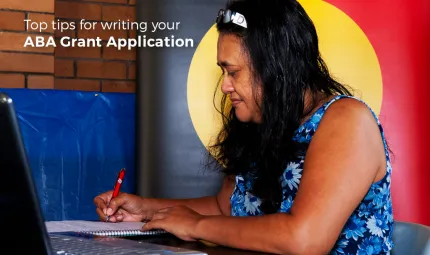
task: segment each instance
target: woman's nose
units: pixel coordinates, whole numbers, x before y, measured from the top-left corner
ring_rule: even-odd
[[[231,82],[228,81],[228,79],[223,79],[221,89],[224,94],[228,94],[233,92],[234,90],[234,88]]]

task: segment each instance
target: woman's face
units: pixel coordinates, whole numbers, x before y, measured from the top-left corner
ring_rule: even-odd
[[[253,89],[254,78],[253,78],[246,54],[243,53],[239,39],[233,35],[226,35],[220,34],[218,39],[217,54],[217,59],[218,65],[223,69],[223,79],[221,88],[222,92],[228,96],[231,101],[232,106],[235,110],[236,117],[242,122],[252,122],[257,123],[261,122],[261,113],[256,101]],[[257,86],[257,99],[260,100],[261,98],[260,86]]]

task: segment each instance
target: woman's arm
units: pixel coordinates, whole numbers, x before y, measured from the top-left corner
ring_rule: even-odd
[[[385,173],[385,154],[378,126],[366,106],[353,99],[343,99],[334,103],[325,114],[316,132],[308,149],[301,183],[290,213],[281,213],[264,216],[236,217],[220,216],[198,216],[180,207],[158,213],[154,217],[154,221],[150,222],[145,228],[163,228],[187,240],[200,239],[221,245],[243,249],[282,254],[326,254],[332,249],[349,217],[368,191],[372,183]]]
[[[144,198],[143,202],[151,205],[150,207],[155,210],[159,210],[164,208],[176,206],[181,205],[188,207],[193,210],[203,215],[230,215],[230,197],[234,188],[235,183],[233,178],[229,177],[225,177],[222,186],[220,190],[216,196],[209,196],[197,198],[183,199],[164,199]]]

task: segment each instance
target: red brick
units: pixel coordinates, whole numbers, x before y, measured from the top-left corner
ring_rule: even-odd
[[[131,63],[129,66],[128,76],[129,74],[128,79],[134,80],[135,78],[136,80],[136,65],[135,63]]]
[[[80,58],[100,58],[101,56],[101,48],[99,47],[64,47],[60,44],[60,40],[57,40],[57,47],[55,50],[55,56],[58,57]]]
[[[103,6],[103,15],[102,19],[105,21],[119,21],[117,20],[123,21],[127,21],[127,20],[131,21],[135,21],[136,19],[136,8],[133,6],[110,6],[106,5],[108,6]]]
[[[46,73],[54,73],[54,56],[45,55],[37,54],[11,53],[0,52],[0,70],[5,71],[29,72]]]
[[[55,89],[64,90],[71,90],[90,91],[100,91],[100,81],[95,80],[75,79],[66,79],[56,78],[55,81],[55,86],[54,84]]]
[[[29,52],[33,52],[54,53],[54,46],[44,47],[29,46],[23,47],[26,41],[29,36],[31,37],[34,45],[36,45],[36,36],[43,36],[45,44],[50,36],[44,35],[39,35],[29,34],[10,32],[0,32],[0,50],[15,51]]]
[[[24,88],[25,86],[25,78],[23,74],[0,74],[0,87],[3,88]]]
[[[5,30],[9,30],[24,31],[25,29],[25,21],[24,23],[25,16],[24,12],[18,12],[0,11],[0,29]]]
[[[55,30],[55,37],[61,39],[63,37],[77,38],[76,37],[76,30],[65,30],[63,31],[59,30]]]
[[[106,3],[114,3],[123,4],[127,4],[127,1],[129,0],[82,0],[85,1],[97,2]]]
[[[103,81],[102,84],[102,92],[112,92],[131,93],[135,93],[135,82],[133,81]]]
[[[68,2],[56,1],[55,14],[57,18],[66,18],[75,19],[82,20],[80,19],[91,20],[101,20],[101,6],[98,4],[87,3],[77,2]],[[79,27],[79,22],[77,22],[75,26]]]
[[[51,74],[51,76],[43,75],[29,75],[27,79],[27,86],[28,88],[37,89],[53,89],[54,87],[54,78]]]
[[[131,5],[135,5],[136,4],[136,0],[129,0],[129,4]]]
[[[72,60],[55,59],[55,67],[54,65],[55,72],[55,76],[64,77],[73,77],[74,75],[74,61]]]
[[[137,31],[135,30],[130,30],[129,33],[129,38],[136,38],[137,36]]]
[[[54,33],[54,30],[52,25],[52,21],[54,21],[54,15],[48,14],[29,13],[28,15],[28,19],[29,19],[32,21],[40,23],[42,22],[46,22],[48,25],[47,29],[42,31],[43,32],[50,33]],[[40,32],[40,29],[38,29],[32,30],[30,26],[27,29],[27,31],[32,32]]]
[[[111,36],[115,38],[126,38],[127,36],[127,31],[125,30],[115,30],[103,29],[100,23],[95,24],[95,29],[89,30],[78,30],[78,38],[95,38],[99,37],[103,40],[108,40]]]
[[[79,61],[77,67],[78,68],[77,73],[78,77],[91,78],[117,79],[126,79],[126,63],[118,62],[113,62],[91,61]]]
[[[52,0],[4,0],[0,0],[0,8],[5,9],[22,10],[40,12],[45,12],[54,13],[54,1]]]
[[[104,47],[103,50],[103,57],[104,59],[119,60],[136,60],[136,48],[132,48],[131,50],[126,49],[128,48],[123,48],[119,50],[115,47]]]

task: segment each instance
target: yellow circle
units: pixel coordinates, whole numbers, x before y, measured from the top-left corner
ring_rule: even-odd
[[[357,96],[363,99],[375,112],[379,114],[382,102],[382,76],[377,56],[370,42],[363,31],[352,19],[339,9],[328,3],[318,0],[301,0],[300,2],[314,23],[318,34],[321,54],[333,76],[340,82],[353,88],[355,92],[360,92]],[[207,147],[221,128],[221,117],[214,107],[213,98],[217,84],[221,76],[221,70],[216,64],[218,34],[214,24],[207,32],[199,44],[192,59],[188,75],[187,92],[188,106],[193,125],[202,143]],[[221,99],[221,92],[218,88],[216,102]]]

